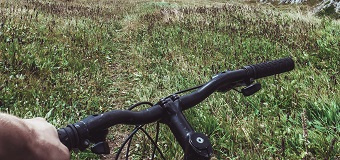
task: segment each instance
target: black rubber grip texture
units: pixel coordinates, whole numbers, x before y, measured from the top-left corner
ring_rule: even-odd
[[[58,135],[61,142],[62,143],[70,150],[71,150],[71,147],[72,143],[69,137],[69,135],[68,135],[66,130],[64,129],[58,129]]]
[[[252,77],[256,79],[264,77],[273,75],[278,74],[289,71],[294,69],[294,60],[293,62],[292,58],[283,58],[281,59],[275,60],[248,66],[244,67],[249,71],[249,70],[253,70],[249,72],[253,75],[249,75]]]
[[[57,130],[59,138],[62,144],[63,143],[70,151],[73,148],[78,147],[76,146],[79,142],[79,139],[76,133],[78,133],[73,125],[68,125],[67,127],[63,128]]]

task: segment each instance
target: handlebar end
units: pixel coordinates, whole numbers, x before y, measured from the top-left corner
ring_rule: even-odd
[[[247,70],[248,74],[251,78],[258,79],[260,78],[269,76],[286,72],[293,70],[295,67],[295,65],[293,59],[289,57],[285,58],[279,59],[278,60],[268,61],[266,62],[248,66],[243,67]]]

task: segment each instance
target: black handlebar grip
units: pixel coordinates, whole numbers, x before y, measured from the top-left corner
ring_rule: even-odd
[[[78,143],[79,139],[77,138],[77,134],[76,134],[77,132],[73,126],[74,125],[68,125],[67,127],[63,128],[57,130],[59,138],[62,144],[63,143],[70,151],[73,147],[74,149]]]
[[[285,72],[287,72],[294,69],[294,62],[291,57],[290,59],[288,56],[288,58],[284,58],[280,59],[257,64],[243,67],[248,71],[248,75],[253,78],[256,79],[264,77],[282,73]]]

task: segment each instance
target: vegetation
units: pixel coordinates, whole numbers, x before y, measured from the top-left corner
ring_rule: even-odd
[[[153,102],[174,92],[206,82],[215,74],[226,69],[233,70],[246,65],[289,56],[293,57],[296,62],[296,68],[292,72],[260,80],[264,89],[250,97],[244,97],[236,92],[220,93],[213,95],[203,103],[185,113],[195,130],[209,135],[213,145],[215,159],[339,159],[339,111],[340,97],[338,80],[340,57],[339,52],[340,28],[339,21],[326,18],[321,19],[292,11],[282,11],[250,4],[246,5],[233,2],[202,1],[198,5],[191,1],[169,2],[151,2],[139,0],[120,0],[116,1],[102,0],[98,2],[83,0],[6,0],[0,2],[0,111],[10,113],[25,118],[40,116],[45,118],[57,127],[61,127],[79,120],[91,114],[124,108],[139,101],[149,101]],[[162,126],[159,145],[167,158],[181,159],[183,153],[166,126]],[[134,159],[146,159],[151,153],[145,136],[141,134],[135,138],[134,148],[131,152]],[[119,144],[129,131],[128,127],[113,127],[109,137],[112,141],[112,150],[116,151]],[[90,153],[73,154],[73,157],[81,159],[97,159],[100,158]],[[152,133],[154,128],[150,125],[148,129]]]

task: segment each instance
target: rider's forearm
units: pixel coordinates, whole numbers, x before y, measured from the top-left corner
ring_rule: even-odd
[[[23,120],[14,116],[9,115],[0,113],[0,159],[31,159],[34,157],[20,157],[23,155],[31,155],[29,154],[21,153],[23,152],[32,152],[32,150],[30,146],[32,135],[30,129]]]

